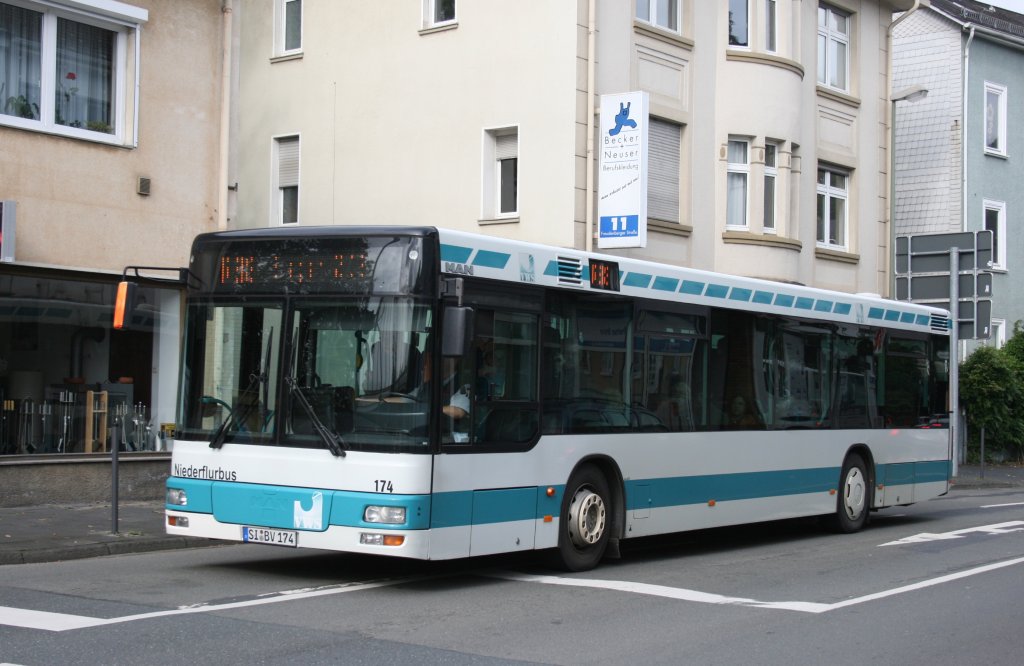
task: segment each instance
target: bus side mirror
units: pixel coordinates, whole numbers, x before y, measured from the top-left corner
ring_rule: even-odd
[[[123,281],[118,284],[116,295],[112,327],[118,330],[124,330],[130,322],[132,313],[135,306],[137,284],[132,282]]]
[[[471,307],[453,306],[444,308],[443,321],[442,356],[447,357],[462,357],[468,354],[470,345],[473,338],[473,331],[474,311]]]

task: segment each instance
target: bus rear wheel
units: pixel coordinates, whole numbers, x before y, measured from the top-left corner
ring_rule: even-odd
[[[842,469],[836,511],[829,525],[836,531],[843,533],[850,533],[858,531],[866,525],[871,506],[871,483],[864,460],[859,454],[853,453],[847,456]]]
[[[609,526],[610,490],[605,476],[594,465],[585,465],[574,473],[566,487],[562,503],[559,525],[558,552],[558,563],[569,571],[582,571],[594,568],[601,560],[607,547],[610,535]]]

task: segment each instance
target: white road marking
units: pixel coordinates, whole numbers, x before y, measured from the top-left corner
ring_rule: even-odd
[[[218,611],[257,606],[279,602],[318,597],[396,585],[423,580],[430,577],[421,577],[352,584],[345,584],[302,590],[294,590],[281,592],[241,601],[209,605],[202,604],[175,609],[111,618],[100,618],[30,610],[0,606],[0,625],[4,625],[56,632],[122,623],[162,617]]]
[[[730,597],[679,588],[624,581],[589,579],[493,572],[488,575],[493,577],[523,582],[604,589],[703,603],[722,605],[733,605],[765,609],[782,610],[819,614],[929,587],[1007,567],[1024,564],[1024,557],[986,565],[904,586],[830,604],[798,601],[770,602],[738,597]]]
[[[523,574],[515,572],[480,572],[480,575],[511,581],[608,590],[653,596],[697,603],[792,611],[818,614],[893,596],[1024,563],[1023,557],[974,568],[904,586],[830,604],[799,601],[762,601],[750,598],[733,597],[687,589],[636,582]],[[100,618],[0,606],[0,625],[56,632],[90,628],[155,618],[220,611],[259,606],[274,603],[327,596],[421,581],[436,577],[424,576],[351,584],[346,584],[277,592],[239,601],[208,605],[200,604],[173,609],[112,618]]]
[[[1017,502],[1015,503],[996,504],[990,505],[981,505],[980,509],[981,508],[1000,508],[1020,506],[1024,506],[1024,502]]]
[[[966,535],[975,533],[993,535],[1000,535],[1015,532],[1024,531],[1024,521],[1011,521],[1003,523],[964,529],[943,533],[922,533],[878,545],[881,546],[902,545],[963,538]]]

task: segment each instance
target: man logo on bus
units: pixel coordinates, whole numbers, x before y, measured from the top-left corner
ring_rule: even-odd
[[[615,117],[615,127],[608,132],[610,136],[617,136],[624,126],[634,129],[637,127],[637,122],[629,118],[631,103],[624,104],[620,102],[620,109],[618,113]]]

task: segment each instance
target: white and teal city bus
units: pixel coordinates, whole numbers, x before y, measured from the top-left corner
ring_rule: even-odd
[[[193,243],[187,299],[179,407],[166,505],[169,534],[433,560],[547,548],[571,571],[592,568],[626,538],[804,516],[824,516],[841,532],[863,528],[871,511],[946,494],[951,471],[949,417],[949,313],[904,303],[432,228],[332,226],[231,231],[202,235]]]

